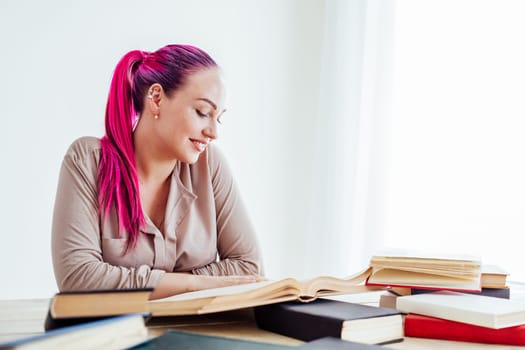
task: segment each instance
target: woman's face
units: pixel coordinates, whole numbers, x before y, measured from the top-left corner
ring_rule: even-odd
[[[153,121],[159,138],[162,153],[166,152],[166,156],[188,163],[195,163],[200,155],[206,148],[209,143],[218,137],[218,126],[221,116],[224,111],[225,97],[224,87],[218,69],[210,68],[191,74],[183,85],[169,97],[163,94],[159,104],[158,119]]]

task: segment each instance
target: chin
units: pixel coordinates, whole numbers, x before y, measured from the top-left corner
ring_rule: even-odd
[[[198,155],[189,155],[183,158],[182,160],[183,162],[189,164],[193,164],[197,162],[200,156],[200,154],[196,154]]]

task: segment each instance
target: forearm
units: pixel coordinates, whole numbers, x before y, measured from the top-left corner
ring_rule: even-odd
[[[251,275],[262,276],[263,274],[262,267],[259,259],[246,258],[242,259],[236,258],[226,258],[192,270],[192,274],[203,275],[221,276],[236,275]]]
[[[206,276],[194,275],[190,273],[165,273],[160,278],[153,292],[150,296],[150,299],[155,299],[167,297],[172,295],[195,291],[212,288],[223,287],[233,285],[258,282],[258,276]]]
[[[152,269],[145,265],[134,268],[128,268],[120,266],[114,266],[101,261],[93,260],[91,261],[73,265],[66,263],[55,269],[57,284],[60,291],[91,290],[116,289],[145,288],[153,288],[158,284],[161,278],[165,273],[164,271]]]

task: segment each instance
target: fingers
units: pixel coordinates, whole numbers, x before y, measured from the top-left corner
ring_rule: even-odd
[[[256,276],[236,275],[232,275],[234,276],[220,276],[214,277],[221,280],[225,282],[229,285],[239,284],[254,283],[258,281]]]

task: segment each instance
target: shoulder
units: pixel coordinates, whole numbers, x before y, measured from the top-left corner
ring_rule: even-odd
[[[100,139],[95,137],[88,136],[84,136],[79,138],[72,142],[68,149],[66,153],[66,157],[70,157],[74,160],[77,161],[89,158],[95,158],[98,160],[100,154],[101,148]]]
[[[97,174],[101,151],[101,144],[99,138],[86,136],[87,137],[81,137],[72,142],[65,154],[63,164],[67,166],[73,167],[84,173],[88,173]]]

